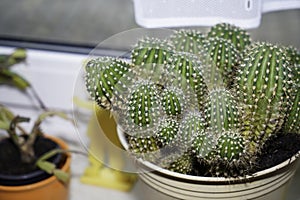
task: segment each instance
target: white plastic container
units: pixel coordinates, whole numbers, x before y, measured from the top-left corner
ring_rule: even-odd
[[[223,22],[231,23],[243,28],[255,28],[260,25],[261,15],[265,13],[279,10],[294,9],[300,8],[300,0],[212,0],[214,1],[208,0],[133,0],[134,4],[135,19],[138,24],[144,27],[149,28],[174,27],[206,26],[211,26],[218,23]]]
[[[139,159],[135,159],[138,169],[140,179],[146,183],[149,186],[165,195],[178,199],[194,199],[205,200],[210,199],[217,200],[215,199],[226,200],[244,200],[248,199],[267,200],[284,200],[289,183],[297,168],[297,164],[299,163],[299,157],[300,151],[296,155],[280,164],[268,169],[256,173],[250,176],[243,178],[204,177],[186,175],[170,171],[159,167],[149,162]],[[118,134],[121,142],[125,149],[128,149],[128,144],[120,127],[118,127]]]

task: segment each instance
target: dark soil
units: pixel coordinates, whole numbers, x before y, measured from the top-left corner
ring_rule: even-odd
[[[260,155],[259,153],[257,161],[257,165],[255,168],[256,171],[258,171],[266,169],[281,163],[297,153],[300,149],[300,134],[292,133],[287,134],[281,133],[279,133],[279,134],[269,139],[266,143],[262,149]]]
[[[229,176],[233,177],[237,176],[241,176],[241,174],[238,175],[234,172],[242,170],[245,172],[241,173],[245,175],[250,175],[256,172],[272,167],[281,163],[292,157],[294,155],[300,150],[300,134],[292,133],[287,134],[279,132],[276,136],[270,137],[262,148],[260,152],[257,156],[255,162],[252,166],[244,168],[243,169],[238,166],[234,166],[230,168],[224,165],[224,166],[220,165],[219,167],[221,168],[223,167],[229,169],[228,171],[233,172]],[[193,167],[194,169],[190,175],[201,176],[215,176],[215,173],[210,170],[212,170],[210,166],[203,162],[199,162],[198,160],[194,162]],[[208,172],[210,171],[213,173]]]
[[[0,175],[20,175],[27,174],[34,171],[38,170],[36,166],[35,167],[35,163],[40,156],[49,151],[56,148],[59,148],[57,144],[51,140],[46,138],[40,137],[39,136],[36,140],[34,147],[35,153],[35,159],[33,163],[22,163],[20,157],[20,153],[17,147],[15,146],[11,140],[7,139],[0,141]],[[57,156],[53,156],[53,157],[48,160],[52,162],[55,160],[57,160]]]

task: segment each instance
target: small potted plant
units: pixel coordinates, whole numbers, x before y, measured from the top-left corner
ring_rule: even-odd
[[[182,199],[218,199],[275,199],[282,198],[286,185],[295,171],[300,148],[300,112],[299,99],[300,55],[297,49],[264,42],[253,42],[247,32],[233,25],[222,23],[211,28],[207,34],[194,30],[179,30],[165,40],[154,38],[147,38],[140,40],[133,50],[129,61],[110,57],[100,57],[91,60],[85,65],[87,90],[99,106],[111,110],[117,121],[120,138],[125,148],[134,155],[141,170],[140,178],[153,188],[170,196]],[[268,159],[276,162],[264,164]]]
[[[21,199],[27,200],[32,199],[57,199],[64,200],[68,199],[68,188],[70,164],[70,157],[68,153],[68,148],[65,142],[57,138],[44,134],[41,130],[40,125],[47,117],[56,115],[65,119],[68,117],[63,113],[47,111],[39,115],[30,132],[21,126],[20,123],[29,122],[30,118],[24,117],[18,115],[16,116],[7,108],[0,104],[0,129],[6,131],[9,137],[3,137],[0,141],[0,147],[1,151],[0,156],[0,199],[11,200],[16,199],[20,200]]]
[[[30,83],[29,81],[19,74],[13,71],[12,69],[15,65],[26,61],[27,54],[26,53],[26,49],[21,48],[17,48],[10,54],[0,54],[0,85],[3,85],[10,86],[17,89],[22,92],[29,96],[31,95],[35,98],[39,105],[41,109],[45,110],[47,109],[45,105],[34,88]]]

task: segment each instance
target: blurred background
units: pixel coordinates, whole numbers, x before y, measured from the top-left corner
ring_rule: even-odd
[[[136,23],[134,17],[133,0],[88,0],[84,1],[76,0],[24,0],[20,1],[16,0],[0,0],[0,38],[6,38],[38,42],[59,43],[77,45],[92,47],[115,34],[134,28],[140,27]],[[295,10],[279,11],[264,14],[259,28],[249,30],[254,39],[273,42],[279,42],[285,45],[293,45],[300,49],[300,43],[299,39],[300,31],[300,10]],[[124,48],[123,42],[118,41],[118,43],[114,44],[114,48]]]

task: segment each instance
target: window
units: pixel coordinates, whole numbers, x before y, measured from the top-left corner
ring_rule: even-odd
[[[54,47],[59,50],[69,47],[82,47],[93,48],[99,43],[116,34],[128,30],[139,27],[136,23],[134,17],[134,9],[132,0],[88,0],[84,1],[78,0],[0,0],[0,45],[8,44],[14,46],[34,47],[41,48],[50,48]],[[285,45],[292,45],[300,49],[300,43],[299,39],[300,31],[300,10],[290,10],[263,14],[261,26],[257,29],[249,30],[254,39],[281,43]],[[107,48],[120,49],[124,49],[125,45],[121,41],[117,41],[113,44],[108,44]],[[56,47],[60,44],[60,48]]]

